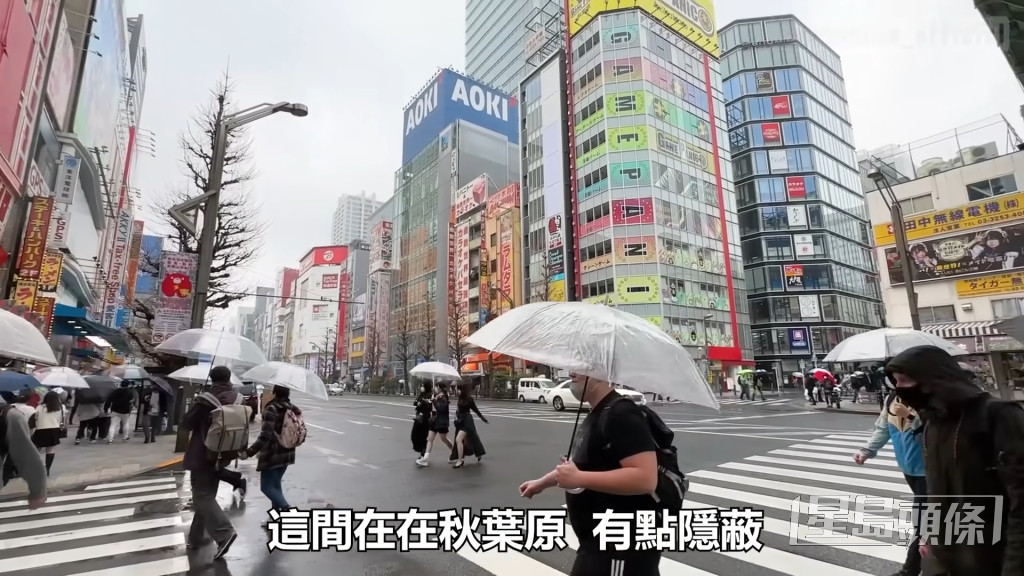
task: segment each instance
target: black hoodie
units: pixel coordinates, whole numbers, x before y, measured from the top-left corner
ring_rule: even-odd
[[[962,532],[945,534],[947,525],[939,521],[930,526],[926,519],[921,525],[925,538],[934,537],[935,541],[928,541],[931,550],[951,576],[1024,576],[1024,412],[1018,404],[995,401],[988,392],[972,383],[968,374],[961,369],[956,359],[937,347],[923,346],[908,349],[897,356],[886,366],[887,377],[899,373],[912,378],[929,397],[927,405],[918,409],[924,422],[924,444],[926,479],[930,503],[941,506],[943,520],[957,503],[955,515],[963,518],[962,504],[986,505],[983,534],[991,535],[995,520],[992,500],[965,497],[964,495],[987,496],[1002,496],[1002,528],[999,542],[991,544],[988,538],[984,544],[955,543]],[[991,401],[992,412],[985,410]]]

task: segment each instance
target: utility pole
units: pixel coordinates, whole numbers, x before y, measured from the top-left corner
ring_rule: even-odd
[[[903,271],[905,288],[912,326],[913,330],[921,330],[921,326],[914,282],[914,271],[908,245],[902,207],[885,175],[881,170],[876,168],[867,175],[875,182],[877,190],[890,210],[891,224]]]

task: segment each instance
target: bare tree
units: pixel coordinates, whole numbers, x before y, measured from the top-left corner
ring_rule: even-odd
[[[448,301],[447,337],[450,355],[456,362],[456,368],[461,371],[461,367],[466,355],[463,338],[468,335],[468,306],[466,302],[460,300],[456,295],[456,291],[450,289]]]
[[[539,271],[536,278],[531,278],[531,289],[530,302],[545,302],[550,300],[550,288],[551,276],[548,258],[548,253],[545,249],[539,267]]]
[[[378,375],[378,371],[381,364],[383,348],[380,336],[374,323],[366,325],[365,331],[364,344],[363,364],[368,370],[368,377],[372,378]]]
[[[412,321],[410,317],[410,310],[407,306],[403,306],[401,312],[396,315],[393,330],[395,334],[395,358],[402,364],[403,370],[403,376],[408,384],[409,378],[408,374],[410,362],[415,360],[416,355],[416,351],[413,347],[416,338],[412,331]]]
[[[249,141],[244,126],[228,131],[220,200],[206,304],[208,308],[225,309],[233,302],[245,297],[245,287],[235,286],[238,269],[254,262],[262,245],[261,238],[267,227],[260,216],[260,208],[246,192],[243,187],[256,176],[249,166],[251,158]],[[179,142],[182,153],[182,164],[189,184],[184,188],[171,189],[153,203],[153,208],[173,231],[172,236],[178,243],[182,252],[198,254],[199,246],[198,239],[167,214],[170,207],[205,193],[208,189],[217,127],[223,118],[234,112],[233,87],[226,73],[212,92],[211,101],[199,108]]]
[[[419,340],[418,351],[421,357],[427,360],[433,360],[435,352],[435,337],[437,325],[433,302],[427,302],[425,309],[424,318],[418,339]]]

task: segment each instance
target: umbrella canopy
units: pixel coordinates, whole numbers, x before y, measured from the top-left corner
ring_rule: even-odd
[[[174,379],[196,384],[203,384],[209,381],[209,374],[213,367],[212,363],[198,363],[198,364],[187,366],[169,374],[168,377]],[[237,386],[242,386],[241,380],[232,373],[231,376],[231,384]]]
[[[34,389],[41,385],[38,379],[32,375],[10,370],[6,370],[0,373],[0,391],[6,391],[14,393],[20,392],[26,389]]]
[[[174,396],[174,390],[168,382],[162,378],[151,376],[149,376],[148,381],[154,384],[158,387],[160,391],[170,396]]]
[[[456,368],[448,364],[441,362],[432,361],[419,364],[410,370],[410,375],[416,377],[426,379],[449,380],[461,380],[461,376]]]
[[[120,387],[121,382],[119,379],[107,376],[92,375],[84,377],[85,380],[89,385],[90,390],[94,392],[100,397],[101,401],[105,401],[112,391]],[[86,397],[92,398],[93,394],[86,394]]]
[[[68,367],[61,366],[59,367],[45,367],[34,370],[33,374],[43,386],[54,387],[60,387],[66,389],[79,389],[88,388],[89,384],[85,380],[77,371]]]
[[[0,356],[33,363],[53,366],[59,364],[46,338],[39,329],[27,320],[6,310],[0,310]]]
[[[245,379],[266,385],[282,386],[325,400],[329,399],[325,384],[317,374],[301,366],[280,362],[266,362],[250,369],[241,376]]]
[[[748,369],[742,369],[737,372],[737,375],[743,375],[754,374],[754,370]]]
[[[538,302],[511,309],[466,338],[469,343],[491,351],[545,365],[562,368],[574,373],[718,409],[719,405],[706,380],[686,350],[669,335],[645,319],[607,306],[578,302]]]
[[[131,364],[122,364],[113,366],[107,371],[106,375],[124,380],[143,380],[149,378],[149,373],[143,367]]]
[[[221,331],[205,329],[190,329],[177,333],[156,347],[157,352],[186,357],[192,359],[201,360],[212,357],[214,361],[221,360],[232,360],[239,363],[254,365],[266,363],[267,359],[257,344],[246,338]]]
[[[883,328],[854,335],[840,342],[825,358],[824,362],[871,362],[884,361],[895,356],[909,348],[920,346],[935,346],[954,356],[966,354],[966,351],[951,342],[933,334],[906,328]]]

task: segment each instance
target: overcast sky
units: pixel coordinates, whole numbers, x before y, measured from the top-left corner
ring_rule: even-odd
[[[402,109],[440,66],[464,66],[464,0],[392,0],[384,4],[346,0],[303,0],[299,3],[262,0],[126,0],[126,15],[144,14],[150,63],[141,127],[156,133],[156,157],[141,157],[135,181],[147,199],[156,197],[182,178],[177,138],[197,106],[206,102],[210,91],[229,64],[241,106],[285,100],[307,103],[311,114],[304,120],[282,115],[256,122],[250,129],[258,178],[249,187],[253,199],[261,204],[270,226],[260,260],[243,273],[246,282],[273,286],[276,268],[295,264],[308,248],[330,242],[330,219],[339,194],[364,190],[384,200],[393,193],[393,176],[401,161]],[[853,4],[814,0],[721,0],[715,4],[719,26],[736,19],[789,13],[797,16],[841,56],[858,149],[916,140],[1002,113],[1019,129],[1022,90],[971,0],[862,0]],[[157,219],[145,209],[141,214],[151,234]]]

